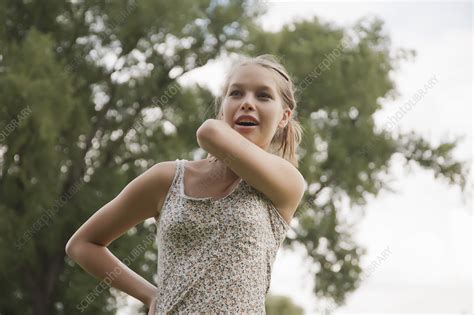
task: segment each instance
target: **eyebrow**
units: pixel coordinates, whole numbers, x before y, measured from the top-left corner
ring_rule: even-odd
[[[270,87],[266,85],[259,85],[258,87],[257,85],[257,90],[266,90],[273,93],[273,89]],[[242,87],[246,85],[244,84],[239,83],[235,83],[231,85],[230,84],[229,89],[230,89],[235,86],[236,87],[242,88]]]

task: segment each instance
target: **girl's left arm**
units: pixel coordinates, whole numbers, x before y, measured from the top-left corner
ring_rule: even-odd
[[[305,181],[299,170],[288,161],[278,156],[266,151],[247,139],[222,120],[212,119],[207,119],[198,129],[196,133],[198,144],[205,150],[223,162],[250,185],[264,194],[271,200],[284,219],[289,223],[295,211],[303,196],[305,188]]]

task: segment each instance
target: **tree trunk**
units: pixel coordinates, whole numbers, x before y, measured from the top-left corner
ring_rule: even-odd
[[[40,279],[36,279],[34,276],[29,278],[32,295],[32,306],[33,308],[32,315],[48,315],[53,313],[52,306],[53,308],[53,294],[61,273],[64,267],[64,253],[61,251],[57,251],[54,256],[47,260],[51,263],[46,267],[46,271],[44,274],[38,275]],[[60,247],[64,249],[64,246]]]

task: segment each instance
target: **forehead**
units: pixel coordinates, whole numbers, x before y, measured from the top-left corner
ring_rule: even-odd
[[[271,70],[259,65],[249,64],[251,65],[246,65],[240,66],[236,69],[231,78],[229,82],[229,87],[234,86],[253,89],[264,88],[276,92],[277,88],[275,80],[274,75]]]

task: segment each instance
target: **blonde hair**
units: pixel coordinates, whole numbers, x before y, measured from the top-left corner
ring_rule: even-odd
[[[269,149],[270,152],[285,159],[298,169],[298,160],[296,154],[297,149],[302,139],[302,125],[295,119],[296,105],[294,86],[291,78],[285,68],[278,60],[276,56],[268,54],[264,54],[256,57],[244,57],[236,63],[235,62],[226,77],[226,79],[220,95],[215,99],[216,119],[222,119],[223,115],[222,102],[228,90],[231,78],[238,67],[251,64],[260,65],[277,73],[276,80],[277,90],[283,101],[283,109],[287,108],[291,109],[292,113],[291,117],[286,126],[277,130],[271,141]],[[213,157],[209,152],[207,158]]]

